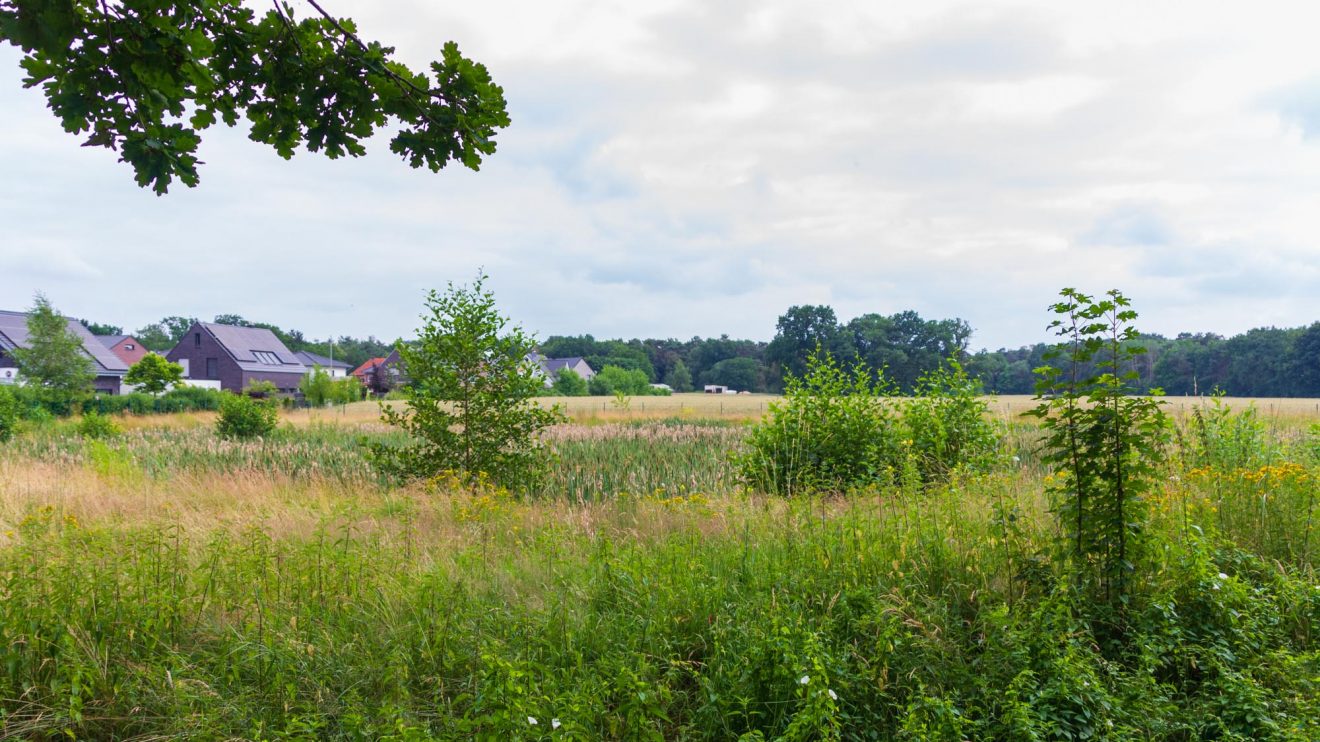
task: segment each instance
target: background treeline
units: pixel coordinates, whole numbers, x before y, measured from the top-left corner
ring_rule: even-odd
[[[890,315],[867,313],[842,323],[829,305],[803,305],[792,307],[778,318],[775,337],[769,342],[734,339],[722,334],[719,338],[599,340],[590,335],[548,337],[539,347],[546,357],[581,357],[598,372],[609,366],[643,373],[651,383],[666,383],[678,392],[701,389],[704,384],[721,384],[740,391],[780,392],[786,372],[801,375],[808,355],[818,344],[846,363],[860,361],[873,368],[886,368],[886,376],[903,391],[911,391],[919,378],[953,355],[962,359],[970,376],[981,381],[986,391],[1001,394],[1031,394],[1034,389],[1034,369],[1043,366],[1047,343],[967,353],[972,327],[962,319],[926,319],[911,310]],[[1146,334],[1141,341],[1148,350],[1138,369],[1144,387],[1159,387],[1172,396],[1207,394],[1219,389],[1232,396],[1320,397],[1320,325],[1320,321],[1304,328],[1258,328],[1229,338],[1209,333],[1183,333],[1174,338]],[[166,352],[183,336],[196,318],[170,316],[133,333],[148,349]],[[269,328],[292,350],[332,355],[331,342],[310,340],[301,332],[228,314],[215,317],[216,323]],[[370,358],[387,356],[394,343],[342,336],[333,343],[333,356],[355,366]],[[84,321],[95,334],[122,334],[122,328]]]
[[[1136,367],[1143,387],[1160,387],[1167,394],[1177,396],[1207,394],[1219,390],[1234,397],[1320,397],[1320,321],[1307,327],[1289,328],[1258,328],[1229,338],[1209,333],[1183,333],[1174,338],[1143,334],[1141,344],[1149,351]],[[968,358],[966,363],[969,373],[981,379],[986,390],[1002,394],[1025,394],[1033,392],[1034,369],[1044,364],[1043,357],[1048,348],[1045,343],[1020,348],[978,352]]]

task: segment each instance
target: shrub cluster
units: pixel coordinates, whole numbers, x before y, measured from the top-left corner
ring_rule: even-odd
[[[99,395],[83,400],[78,404],[68,400],[56,399],[30,386],[5,386],[0,393],[7,401],[0,403],[10,407],[17,419],[41,421],[54,417],[67,417],[79,411],[108,415],[127,413],[136,414],[152,414],[217,410],[223,395],[221,391],[194,387],[183,387],[158,396],[142,393],[132,393],[120,395]]]
[[[749,432],[746,450],[736,459],[743,482],[760,491],[785,495],[814,491],[843,491],[897,484],[916,485],[943,480],[956,468],[985,469],[993,463],[1000,449],[1001,432],[986,417],[987,405],[980,397],[980,382],[969,378],[956,361],[920,379],[916,397],[905,400],[894,397],[894,387],[881,373],[875,374],[861,363],[845,369],[827,351],[811,355],[805,376],[787,378],[783,402],[771,402],[768,416]]]
[[[269,399],[258,399],[245,395],[226,394],[221,399],[216,427],[217,434],[225,438],[247,439],[267,436],[276,430],[278,418],[278,409],[274,401]]]

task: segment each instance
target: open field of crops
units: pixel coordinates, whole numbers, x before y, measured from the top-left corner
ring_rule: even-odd
[[[1105,649],[1051,557],[1058,531],[1044,494],[1049,473],[1038,461],[1035,429],[1017,418],[1023,399],[995,399],[989,414],[1007,422],[998,466],[926,487],[900,486],[811,498],[776,498],[743,490],[730,462],[766,397],[681,396],[633,400],[629,409],[570,408],[575,420],[546,436],[556,461],[540,490],[520,498],[495,488],[463,489],[437,482],[400,486],[379,477],[360,443],[398,435],[378,424],[375,404],[286,413],[278,435],[249,443],[220,440],[205,413],[120,421],[125,432],[105,439],[80,439],[66,423],[31,430],[0,447],[0,739],[936,739],[1320,739],[1320,511],[1320,419],[1313,400],[1258,400],[1261,426],[1226,427],[1198,440],[1175,403],[1181,434],[1160,465],[1161,488],[1150,500],[1149,553],[1133,589],[1131,650]]]

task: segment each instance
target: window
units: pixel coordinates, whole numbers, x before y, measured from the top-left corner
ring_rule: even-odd
[[[208,379],[213,379],[218,378],[218,362],[216,358],[206,358],[206,375]]]
[[[278,357],[274,352],[266,351],[253,351],[253,354],[260,363],[267,365],[280,365],[281,363]]]
[[[195,341],[195,347],[201,347],[202,344],[201,339],[201,333],[195,333],[194,337]]]
[[[131,351],[135,350],[135,345],[131,343],[126,343],[124,347],[125,349],[126,350]]]

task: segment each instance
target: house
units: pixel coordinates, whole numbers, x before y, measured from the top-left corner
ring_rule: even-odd
[[[352,371],[351,375],[356,378],[367,388],[373,390],[377,390],[376,379],[376,375],[380,364],[384,362],[385,358],[381,357],[376,357],[368,360]]]
[[[725,394],[730,393],[729,387],[722,385],[708,384],[704,386],[704,392],[707,394]]]
[[[185,379],[218,380],[222,389],[239,393],[254,381],[270,381],[281,393],[295,394],[308,367],[268,329],[199,322],[194,324],[167,356],[169,360],[183,365]]]
[[[82,342],[83,350],[89,357],[94,374],[94,390],[100,393],[111,394],[121,394],[122,380],[128,369],[128,365],[96,339],[85,326],[75,319],[66,318],[68,331]],[[26,348],[28,341],[27,314],[23,312],[0,311],[0,383],[18,383],[20,379],[16,362],[10,353],[15,348]]]
[[[386,392],[399,386],[408,383],[408,378],[397,346],[383,359],[377,368],[377,373],[375,381],[376,385],[373,389],[382,392]]]
[[[330,358],[306,351],[298,351],[293,354],[307,367],[309,374],[317,367],[325,371],[331,378],[344,378],[348,376],[353,367],[349,364],[340,360]]]
[[[597,374],[582,357],[547,358],[534,351],[527,355],[527,359],[538,366],[546,387],[551,387],[561,371],[568,369],[578,374],[585,381],[589,381]]]
[[[129,335],[102,335],[95,338],[130,367],[131,367],[141,360],[149,351],[143,347],[137,339]]]

